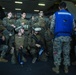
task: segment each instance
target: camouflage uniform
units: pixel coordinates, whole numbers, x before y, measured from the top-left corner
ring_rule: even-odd
[[[28,20],[20,18],[21,19],[16,20],[16,24],[15,22],[16,26],[17,27],[18,27],[22,25],[21,23],[24,23],[24,25],[28,24]]]
[[[2,60],[1,59],[3,59],[4,58],[6,53],[7,53],[8,49],[8,46],[6,45],[0,45],[0,51],[2,51],[1,54],[1,58],[0,60],[0,61],[4,61]],[[7,62],[7,60],[6,60],[3,62]]]
[[[39,27],[41,28],[41,31],[39,32],[42,38],[43,38],[44,44],[45,46],[45,38],[46,26],[46,22],[44,17],[39,17],[41,16],[35,18],[35,20],[34,27],[33,25],[34,28]],[[46,46],[45,47],[46,49]]]
[[[36,20],[36,24],[35,22],[34,27],[41,27],[42,28],[40,32],[41,35],[44,39],[44,35],[46,30],[46,22],[44,18],[45,17],[37,17],[35,18]]]
[[[69,66],[70,64],[70,59],[69,55],[70,51],[70,45],[71,37],[67,36],[63,37],[65,36],[62,36],[55,38],[53,43],[53,47],[54,61],[55,66],[56,65],[60,65],[61,61],[61,57],[62,47],[61,46],[63,45],[64,59],[64,65],[65,65]],[[53,34],[54,34],[54,30],[55,20],[55,15],[53,15],[53,16],[50,29]],[[66,50],[67,48],[67,52]],[[67,39],[67,40],[66,41],[66,39]],[[64,43],[63,44],[63,42],[64,42]],[[58,53],[59,53],[59,54],[58,55]],[[56,57],[56,55],[57,55],[57,56]]]
[[[12,64],[16,64],[17,62],[17,61],[19,50],[21,47],[22,46],[23,46],[22,51],[23,54],[24,50],[24,38],[25,38],[23,34],[20,38],[17,33],[16,35],[15,33],[15,38],[14,42],[15,46],[14,47],[12,46],[11,52],[10,52],[12,56],[11,58],[11,62]],[[22,59],[24,62],[24,56],[22,54],[23,59]]]
[[[53,42],[52,44],[53,37],[52,32],[51,34],[49,27],[45,33],[45,37],[46,45],[46,49],[48,56],[52,56],[53,54],[52,55],[53,51]]]
[[[17,52],[17,58],[18,56],[19,50],[21,47],[22,46],[23,46],[22,51],[22,61],[26,62],[26,60],[23,54],[25,54],[24,44],[25,46],[24,42],[26,41],[24,41],[25,37],[23,34],[20,38],[18,35],[19,34],[15,34],[15,48]]]
[[[35,44],[35,40],[32,38],[33,34],[30,34],[28,39],[28,43],[29,51],[33,57],[37,57],[36,52],[37,52]]]
[[[37,43],[35,38],[33,38],[34,35],[37,39],[37,40],[42,42],[42,46],[44,47],[44,42],[42,38],[39,33],[36,35],[33,34],[35,33],[31,34],[30,33],[29,39],[29,43],[28,41],[29,46],[29,50],[33,58],[32,63],[35,63],[38,57],[39,60],[46,61],[47,59],[46,60],[46,55],[42,53],[42,55],[39,55],[39,53],[40,49],[37,47],[36,46]],[[40,43],[39,45],[41,45]]]
[[[7,28],[9,26],[11,26],[11,19],[9,19],[6,17],[4,18],[3,19],[3,25]]]
[[[60,65],[61,63],[61,59],[62,61],[61,57],[62,47],[63,45],[63,49],[64,55],[63,53],[64,60],[63,64],[67,66],[70,66],[70,56],[69,58],[70,50],[70,44],[71,38],[67,36],[68,37],[64,37],[62,36],[54,39],[53,47],[54,61],[55,66],[56,65]]]
[[[4,37],[2,33],[2,32],[5,28],[2,26],[0,26],[0,52],[1,50],[0,62],[6,62],[8,61],[4,59],[6,52],[7,54],[8,48],[8,47],[5,43],[6,40],[4,39],[3,41],[2,37]]]
[[[63,55],[64,61],[63,62],[64,66],[64,70],[66,74],[68,71],[68,66],[70,66],[70,55],[69,57],[70,53],[70,45],[71,37],[69,36],[61,36],[57,37],[53,36],[55,37],[53,43],[53,51],[54,61],[54,65],[57,67],[52,69],[54,70],[52,71],[56,71],[54,72],[59,73],[59,67],[61,64],[61,59],[62,61],[61,54],[63,50]],[[56,20],[55,14],[54,14],[51,22],[50,30],[54,35],[55,22],[55,18]]]
[[[6,16],[3,20],[3,24],[6,28],[6,30],[2,33],[5,35],[6,39],[6,44],[8,44],[11,49],[13,42],[14,44],[14,36],[15,32],[14,34],[14,28],[10,25],[15,24],[15,21],[12,19],[8,19]]]
[[[25,34],[25,39],[23,40],[25,40],[24,44],[25,44],[24,48],[26,49],[28,46],[27,41],[28,43],[28,37],[31,31],[31,26],[29,24],[28,20],[24,19],[21,19],[21,18],[17,20],[16,23],[17,26],[15,27],[18,27],[22,25],[21,23],[25,23],[24,24],[25,27],[23,28],[25,31],[24,36]]]

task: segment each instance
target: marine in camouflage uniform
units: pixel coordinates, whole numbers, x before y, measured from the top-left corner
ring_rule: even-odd
[[[14,31],[15,25],[15,21],[10,17],[12,17],[12,13],[10,12],[8,12],[7,17],[3,18],[3,27],[4,25],[6,29],[3,33],[5,36],[6,40],[6,44],[8,44],[10,48],[11,48],[14,41],[14,33],[15,35]]]
[[[43,11],[40,11],[39,16],[35,17],[35,22],[33,28],[40,27],[41,29],[40,34],[44,41],[44,45],[45,44],[45,40],[44,36],[45,38],[46,26],[46,22],[44,16]]]
[[[24,44],[25,44],[24,48],[27,49],[28,45],[27,42],[28,44],[28,37],[31,31],[31,26],[29,24],[28,20],[24,19],[26,18],[26,13],[24,12],[21,13],[21,18],[16,21],[16,29],[14,30],[19,31],[20,29],[24,29],[25,32],[24,33],[25,38],[24,41],[25,41]],[[19,28],[19,29],[17,28],[21,26],[23,28]]]
[[[39,16],[35,18],[36,22],[35,21],[34,27],[38,27],[42,28],[40,32],[41,35],[44,39],[44,35],[46,30],[46,23],[45,19],[43,15],[43,11],[40,11]]]
[[[68,17],[70,13],[65,10],[66,6],[66,3],[65,2],[61,2],[59,5],[59,9],[60,9],[59,13],[57,17],[57,13],[54,14],[51,22],[50,30],[54,35],[53,48],[54,63],[55,67],[51,69],[55,72],[58,73],[59,73],[59,67],[61,64],[61,59],[62,61],[61,55],[62,51],[63,53],[64,62],[63,60],[64,68],[65,73],[68,73],[68,66],[70,66],[70,55],[69,57],[70,53],[70,47],[71,35],[73,28],[73,19],[71,19],[71,21],[68,19],[73,18],[71,14],[70,17],[66,20],[64,17],[64,20],[62,16],[60,19],[61,20],[56,19],[58,18],[58,16],[60,17],[59,15],[61,15],[63,16],[63,14],[66,18],[66,16]],[[63,35],[58,36],[59,34],[58,32],[56,35],[55,31],[56,32],[56,26],[57,24],[55,23],[58,23],[59,26],[60,22],[62,22],[61,25],[62,26],[66,24],[67,22],[68,24],[63,28],[65,29],[62,30],[61,31],[60,35],[62,32]],[[71,30],[69,32],[69,28],[70,27]],[[71,25],[68,27],[67,25],[68,25]],[[60,27],[59,29],[57,29],[58,30],[61,29]],[[66,13],[69,13],[67,15],[66,14]],[[66,32],[68,30],[68,33]],[[62,14],[61,13],[62,10]],[[70,22],[70,24],[68,23]],[[66,29],[67,27],[68,29]],[[62,31],[64,30],[66,31]]]
[[[12,20],[12,12],[8,12],[7,17],[3,18],[3,24],[8,30],[8,27],[12,27],[15,28],[15,24],[14,26],[15,22],[13,18]]]
[[[21,14],[21,16],[18,20],[17,18],[15,25],[16,23],[16,28],[20,26],[27,25],[28,24],[28,20],[24,19],[26,18],[26,13],[23,11]]]
[[[22,53],[21,53],[21,59],[20,60],[22,60],[23,62],[26,62],[26,60],[23,54],[25,54],[25,49],[24,49],[24,39],[25,39],[25,36],[24,36],[24,30],[23,29],[19,30],[19,32],[17,34],[15,34],[15,47],[14,48],[12,47],[12,49],[11,49],[11,54],[12,54],[11,62],[12,62],[12,64],[14,64],[17,63],[17,58],[18,58],[18,62],[21,63],[19,62],[19,58],[18,58],[19,52],[21,51]],[[16,55],[15,55],[15,52],[16,52]],[[17,58],[16,58],[16,55],[17,55]],[[16,50],[16,51],[15,51]]]
[[[31,28],[35,26],[34,25],[35,21],[36,23],[35,18],[33,15],[29,21],[30,26],[31,24]]]
[[[8,62],[8,60],[4,59],[5,56],[8,50],[8,47],[5,43],[6,40],[5,39],[4,35],[2,33],[4,29],[5,31],[5,26],[4,28],[1,24],[0,27],[0,49],[1,53],[0,56],[1,54],[0,58],[0,62]]]
[[[39,55],[41,45],[44,49],[44,42],[42,38],[39,33],[40,31],[40,29],[38,30],[37,31],[35,27],[35,31],[34,29],[31,35],[30,33],[29,39],[29,43],[28,41],[29,47],[29,51],[31,54],[33,58],[32,63],[35,63],[37,59],[44,61],[47,61],[46,55],[44,53],[43,55],[44,51],[40,54]]]

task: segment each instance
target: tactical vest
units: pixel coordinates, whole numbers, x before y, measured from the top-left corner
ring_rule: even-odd
[[[71,36],[73,28],[73,15],[65,10],[60,10],[60,11],[55,13],[55,18],[56,16],[55,23],[55,30],[54,31],[55,37],[60,36]]]

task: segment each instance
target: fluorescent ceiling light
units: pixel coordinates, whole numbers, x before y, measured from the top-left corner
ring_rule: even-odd
[[[19,8],[15,8],[15,10],[22,10]]]
[[[6,9],[4,7],[1,9]]]
[[[34,10],[35,12],[39,12],[39,10]]]
[[[37,4],[40,6],[45,6],[45,4],[41,3]]]
[[[15,3],[20,4],[24,3],[20,1],[15,1]]]

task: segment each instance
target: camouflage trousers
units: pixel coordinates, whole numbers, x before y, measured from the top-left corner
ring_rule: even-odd
[[[59,65],[58,66],[61,65],[62,57],[61,55],[63,55],[63,60],[64,58],[63,65],[68,66],[70,66],[70,55],[69,57],[70,53],[70,42],[71,38],[69,37],[57,37],[59,38],[55,38],[53,44],[53,51],[54,61],[54,65],[57,65],[55,66]]]
[[[6,45],[1,45],[0,47],[0,51],[2,51],[1,54],[2,59],[5,55],[8,49],[8,46]]]

